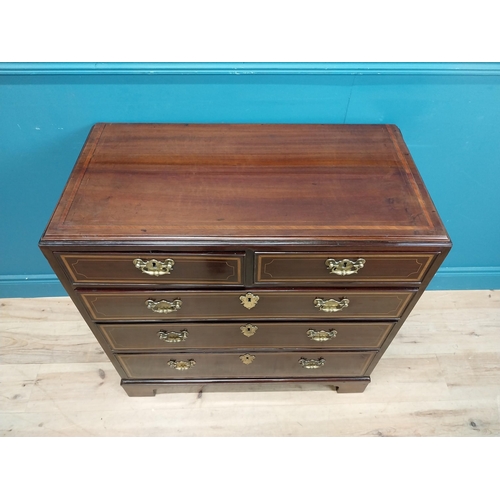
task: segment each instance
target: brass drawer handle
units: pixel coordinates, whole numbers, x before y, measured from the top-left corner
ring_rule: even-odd
[[[245,308],[250,309],[251,309],[256,306],[259,300],[259,296],[249,292],[244,295],[242,295],[239,297],[242,304]]]
[[[166,331],[162,330],[158,332],[158,334],[159,338],[164,341],[168,343],[175,343],[179,342],[186,341],[187,338],[189,334],[190,333],[186,330],[181,330],[180,332],[170,331]]]
[[[325,365],[325,361],[324,358],[320,358],[316,360],[312,359],[301,358],[300,357],[299,362],[303,368],[308,369],[317,369]]]
[[[132,261],[136,268],[141,269],[143,273],[153,276],[161,276],[170,273],[173,268],[174,264],[174,260],[167,258],[163,262],[155,259],[144,261],[138,258]]]
[[[169,367],[174,368],[178,370],[186,370],[194,366],[195,366],[196,362],[192,359],[191,360],[183,361],[170,360],[167,364]]]
[[[172,313],[177,311],[181,308],[182,302],[179,298],[172,301],[163,300],[157,301],[150,299],[148,299],[145,303],[148,308],[157,313],[166,314]]]
[[[317,331],[312,329],[308,329],[307,334],[308,338],[315,341],[322,342],[327,341],[333,338],[335,338],[338,332],[334,329],[332,329],[329,331],[321,330]]]
[[[325,264],[330,271],[331,274],[335,274],[341,276],[356,274],[358,270],[363,268],[366,261],[362,258],[358,259],[354,262],[348,259],[345,259],[337,261],[332,258],[325,260]]]
[[[345,308],[347,308],[349,304],[349,299],[345,298],[339,301],[332,299],[325,300],[317,297],[314,301],[314,305],[322,311],[328,313],[341,311]]]

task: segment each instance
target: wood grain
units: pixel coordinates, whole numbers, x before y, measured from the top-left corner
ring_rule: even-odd
[[[246,237],[293,241],[299,237],[334,242],[377,236],[398,241],[436,241],[449,244],[447,234],[397,127],[393,125],[323,125],[273,124],[257,125],[235,124],[111,124],[97,124],[91,132],[84,150],[42,239],[44,244],[64,240],[94,241],[98,246],[101,240],[137,241],[221,237],[237,242]]]
[[[35,299],[2,300],[0,307],[1,319],[0,352],[0,365],[9,364],[28,363],[95,362],[106,358],[104,352],[96,342],[89,342],[89,336],[91,332],[72,301],[49,298]]]
[[[120,378],[110,362],[99,352],[100,347],[68,298],[28,299],[3,299],[0,320],[0,435],[5,436],[500,436],[500,291],[481,291],[425,292],[375,370],[373,380],[363,394],[339,394],[330,390],[259,391],[226,393],[207,390],[192,393],[159,395],[154,398],[129,398],[119,385]],[[60,348],[49,355],[57,342]]]

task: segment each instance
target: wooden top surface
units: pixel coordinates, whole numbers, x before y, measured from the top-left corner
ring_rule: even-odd
[[[331,242],[381,239],[398,242],[434,241],[446,244],[449,240],[397,127],[390,125],[282,125],[134,124],[97,124],[92,130],[44,235],[41,241],[123,241],[127,242],[193,240],[282,240]]]

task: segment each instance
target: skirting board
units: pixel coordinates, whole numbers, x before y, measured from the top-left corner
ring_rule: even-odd
[[[499,289],[500,285],[500,267],[442,267],[435,275],[428,287],[429,290],[464,290]]]
[[[500,289],[500,267],[443,267],[437,273],[428,287],[429,290],[467,290]],[[54,273],[45,275],[8,275],[0,276],[0,298],[27,298],[67,296],[67,294]]]
[[[297,63],[239,63],[235,62],[183,63],[133,63],[129,62],[121,63],[86,62],[74,63],[69,62],[47,63],[13,62],[9,63],[0,63],[0,75],[116,75],[120,74],[125,75],[239,75],[338,75],[342,74],[359,75],[363,74],[386,75],[427,75],[498,76],[500,72],[500,63],[449,63],[444,62],[422,63],[415,62],[409,63],[324,63],[317,62]]]

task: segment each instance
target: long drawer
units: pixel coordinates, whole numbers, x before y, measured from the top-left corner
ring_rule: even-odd
[[[97,325],[114,351],[173,350],[208,349],[261,349],[265,348],[284,349],[317,349],[321,350],[355,348],[380,348],[395,323],[387,322],[365,323],[342,322],[318,323],[314,322],[276,323],[254,321],[253,323],[187,323],[103,324]]]
[[[348,352],[311,352],[305,351],[280,353],[256,352],[249,351],[245,353],[225,353],[207,354],[201,353],[177,354],[117,354],[116,357],[129,377],[137,379],[196,379],[209,377],[221,378],[297,377],[312,376],[359,376],[363,375],[376,354],[376,351]]]
[[[244,254],[215,254],[137,253],[63,253],[57,254],[71,282],[77,285],[100,284],[144,285],[161,284],[204,286],[227,285],[243,285]]]
[[[241,292],[235,291],[194,291],[190,290],[162,291],[78,291],[82,300],[90,315],[95,321],[173,320],[237,320],[241,318],[282,319],[314,318],[318,319],[337,318],[367,319],[382,318],[386,319],[399,318],[417,290],[366,290],[318,289],[311,291],[299,291],[257,290]]]
[[[259,284],[282,284],[303,286],[332,284],[338,286],[352,282],[356,283],[371,282],[397,282],[420,283],[436,254],[424,253],[387,253],[379,254],[363,252],[349,253],[276,253],[256,253],[255,282]]]

